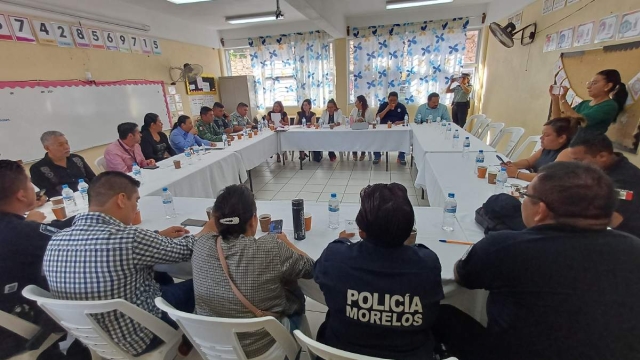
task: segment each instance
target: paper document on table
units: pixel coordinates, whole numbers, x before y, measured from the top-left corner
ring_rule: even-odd
[[[272,113],[271,116],[271,120],[272,120],[274,124],[278,124],[281,120],[281,114],[279,113]]]

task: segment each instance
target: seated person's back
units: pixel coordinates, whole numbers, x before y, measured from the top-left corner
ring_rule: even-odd
[[[282,321],[287,318],[294,328],[298,319],[294,319],[304,313],[304,297],[297,286],[298,278],[312,278],[313,260],[290,243],[284,235],[266,235],[258,239],[255,237],[258,221],[255,202],[252,192],[244,185],[231,185],[217,196],[213,210],[213,217],[220,235],[213,234],[201,237],[196,243],[192,260],[197,314],[208,316],[232,318],[252,318],[256,317],[233,292],[230,284],[221,264],[216,242],[221,242],[221,247],[231,279],[244,297],[259,310],[272,313]],[[254,333],[239,333],[238,338],[248,358],[264,355],[276,342],[265,330]]]
[[[356,219],[363,241],[353,244],[346,238],[355,234],[341,233],[341,238],[330,244],[316,263],[314,277],[323,292],[329,310],[325,321],[318,334],[318,340],[332,347],[364,355],[387,358],[416,359],[426,359],[433,355],[434,342],[430,328],[436,318],[439,303],[443,296],[441,281],[441,268],[437,255],[423,245],[408,246],[403,244],[411,233],[414,222],[414,213],[405,188],[398,184],[377,184],[363,190],[361,197],[362,207]]]

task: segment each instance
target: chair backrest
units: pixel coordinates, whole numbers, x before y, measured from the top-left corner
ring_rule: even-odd
[[[474,130],[470,133],[477,138],[482,139],[481,135],[487,126],[491,123],[491,119],[484,117],[486,118],[480,118],[476,121],[476,125],[474,125]]]
[[[480,124],[479,120],[481,119],[485,119],[487,115],[481,114],[476,114],[478,115],[473,115],[468,118],[466,125],[467,130],[470,134],[474,134],[477,131]]]
[[[166,312],[180,327],[204,360],[235,359],[246,360],[247,358],[240,344],[237,333],[249,332],[264,329],[275,339],[276,343],[265,358],[274,359],[282,359],[286,356],[291,360],[296,358],[299,348],[287,329],[277,320],[270,316],[260,318],[240,319],[220,318],[196,315],[179,311],[174,308],[163,299],[159,297],[154,300],[160,309]]]
[[[81,341],[103,358],[112,359],[136,359],[120,347],[111,338],[94,320],[90,315],[117,310],[128,316],[151,331],[166,343],[175,343],[181,336],[181,332],[175,330],[158,318],[151,314],[121,299],[101,301],[70,301],[54,299],[50,293],[34,285],[28,285],[22,292],[23,296],[34,301],[57,322],[73,336]]]
[[[531,136],[526,139],[518,149],[514,152],[512,156],[508,156],[514,161],[517,161],[520,157],[526,148],[533,143],[535,143],[533,150],[531,154],[532,154],[539,150],[541,146],[540,137],[541,136]]]
[[[294,335],[301,348],[309,354],[313,354],[326,360],[384,360],[384,359],[360,355],[336,349],[318,342],[308,337],[301,330],[295,330]]]
[[[506,147],[503,152],[508,158],[513,152],[517,144],[520,140],[525,131],[524,128],[518,127],[508,127],[510,128],[503,129],[500,134],[493,139],[490,145],[491,147],[496,148],[502,140],[508,135],[509,137],[509,141]]]
[[[100,170],[102,172],[106,171],[106,161],[104,157],[105,156],[102,156],[97,159],[96,158],[95,164],[99,171]]]
[[[484,129],[481,134],[478,138],[482,141],[485,141],[490,132],[492,139],[498,137],[505,125],[504,123],[492,123],[487,126]]]

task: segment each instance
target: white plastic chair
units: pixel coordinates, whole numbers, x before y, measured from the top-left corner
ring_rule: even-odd
[[[470,133],[477,138],[481,140],[481,135],[487,127],[492,121],[492,120],[488,118],[483,118],[485,119],[478,119],[477,122],[477,128],[474,132]],[[475,124],[473,128],[476,128]]]
[[[276,340],[276,344],[266,353],[251,360],[283,359],[286,357],[291,360],[296,358],[299,348],[287,329],[277,320],[270,316],[260,318],[240,319],[221,318],[204,316],[186,313],[176,310],[163,299],[158,297],[154,300],[157,306],[175,320],[197,350],[202,358],[206,360],[232,359],[247,360],[237,336],[238,332],[249,332],[264,329]]]
[[[503,152],[507,157],[510,157],[525,131],[524,128],[518,127],[510,127],[501,131],[492,141],[490,145],[491,147],[496,148],[505,136],[510,135],[509,141],[506,147]]]
[[[533,150],[531,154],[531,155],[538,151],[540,149],[541,145],[540,136],[530,136],[525,140],[519,148],[515,152],[512,156],[508,156],[514,161],[517,161],[520,157],[526,148],[533,143],[535,143]]]
[[[99,171],[100,170],[102,172],[106,171],[106,161],[104,158],[104,156],[102,156],[97,159],[96,158],[95,164]]]
[[[499,136],[500,133],[503,129],[505,125],[504,123],[492,123],[487,126],[484,129],[481,134],[478,138],[482,141],[484,142],[487,138],[488,135],[491,134],[490,138],[493,139]]]
[[[486,115],[482,114],[476,114],[478,115],[473,115],[469,117],[466,123],[466,130],[471,134],[473,134],[477,131],[480,124],[479,120],[484,119],[486,119]],[[472,130],[468,130],[470,127],[471,129]],[[471,128],[471,127],[473,123],[473,127]]]
[[[308,337],[299,330],[295,330],[294,334],[298,343],[302,347],[303,351],[306,351],[310,358],[313,355],[321,357],[326,360],[383,360],[385,359],[360,355],[336,349],[318,342]]]
[[[101,301],[71,301],[54,299],[50,293],[34,285],[28,285],[22,292],[23,296],[37,302],[40,307],[73,336],[84,343],[91,351],[94,358],[141,360],[167,360],[172,359],[176,356],[178,347],[182,338],[182,332],[175,330],[158,318],[151,314],[121,299]],[[90,314],[102,313],[117,310],[128,316],[148,329],[165,342],[152,352],[135,358],[117,345],[95,321]]]

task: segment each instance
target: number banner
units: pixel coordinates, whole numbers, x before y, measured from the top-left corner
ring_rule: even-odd
[[[127,53],[131,52],[130,44],[129,42],[128,35],[126,34],[116,33],[116,37],[118,44],[119,50],[122,52],[127,52]]]
[[[22,42],[36,44],[36,39],[34,35],[28,18],[13,16],[8,16],[15,35],[15,40],[18,42]]]
[[[150,40],[146,38],[140,38],[141,45],[143,54],[152,54],[151,45]]]
[[[92,29],[86,29],[86,33],[90,40],[92,48],[97,49],[105,50],[106,48],[102,37],[102,33],[100,30]]]
[[[71,26],[73,37],[78,48],[91,48],[91,45],[89,40],[85,31],[82,27],[76,26]]]
[[[12,34],[8,26],[8,23],[4,14],[0,14],[0,40],[7,41],[13,41],[14,39]]]
[[[142,50],[139,37],[135,35],[129,35],[131,48],[132,52],[138,54],[142,54]]]
[[[74,48],[74,44],[72,40],[71,29],[67,24],[56,23],[52,23],[54,29],[54,33],[59,47],[63,47]]]
[[[32,24],[40,44],[51,45],[57,45],[57,40],[56,40],[53,26],[51,23],[38,20],[32,20]]]
[[[159,41],[155,39],[151,39],[152,46],[152,50],[155,55],[161,55],[162,53],[160,46]]]
[[[116,37],[114,32],[108,31],[103,31],[104,40],[106,47],[107,50],[112,51],[118,51],[118,46]]]

